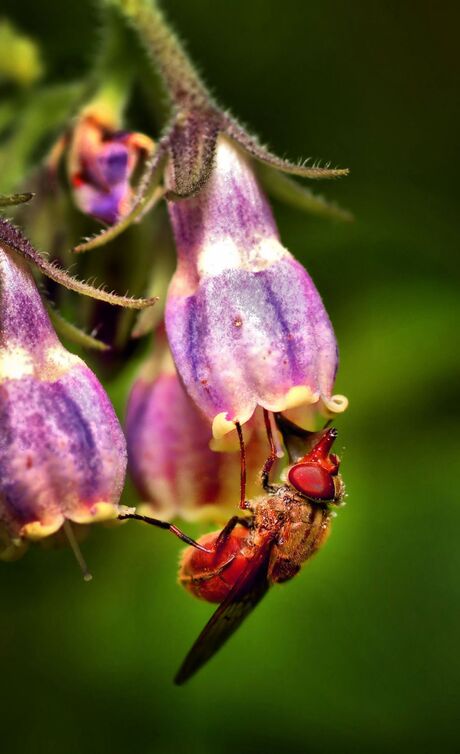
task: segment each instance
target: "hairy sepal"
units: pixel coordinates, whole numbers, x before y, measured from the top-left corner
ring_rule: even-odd
[[[120,306],[125,308],[142,309],[154,304],[157,299],[144,299],[118,295],[90,285],[73,277],[54,263],[47,260],[40,254],[15,226],[3,219],[0,219],[0,241],[5,244],[29,262],[34,264],[43,274],[70,290],[110,304]]]
[[[274,169],[259,162],[256,167],[256,171],[263,186],[272,197],[303,211],[329,219],[349,222],[353,220],[353,216],[349,211],[342,208],[335,203],[327,200],[322,196],[314,193],[307,187]]]

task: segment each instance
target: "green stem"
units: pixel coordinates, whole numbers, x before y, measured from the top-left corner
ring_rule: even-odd
[[[210,97],[204,84],[189,59],[181,43],[166,21],[155,0],[105,0],[110,6],[118,8],[135,29],[158,67],[168,93],[174,106],[179,110],[186,110],[207,107],[210,102]]]
[[[86,102],[85,109],[98,109],[108,120],[112,120],[115,128],[122,121],[124,109],[131,90],[131,85],[134,75],[134,68],[131,58],[126,30],[118,14],[113,12],[113,8],[107,7],[105,11],[105,23],[104,34],[101,49],[93,74],[93,93],[90,99]]]

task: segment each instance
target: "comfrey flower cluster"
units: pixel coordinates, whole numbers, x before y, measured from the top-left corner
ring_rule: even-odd
[[[99,273],[117,266],[122,255],[130,269],[118,284],[132,283],[151,297],[128,299],[76,280],[61,269],[66,250],[59,249],[51,263],[7,220],[0,221],[0,517],[7,558],[26,542],[54,534],[65,522],[86,523],[125,516],[119,500],[124,485],[126,458],[139,496],[139,517],[155,515],[153,520],[190,541],[165,519],[176,517],[221,521],[260,492],[260,471],[269,452],[280,473],[284,448],[276,419],[280,414],[313,432],[348,406],[346,398],[333,392],[338,362],[336,338],[322,299],[306,269],[282,245],[266,192],[323,216],[348,220],[348,214],[291,179],[288,174],[314,180],[342,176],[348,171],[287,162],[270,153],[230,115],[217,107],[155,4],[146,0],[106,0],[102,5],[107,18],[107,44],[97,67],[96,83],[66,125],[36,175],[34,204],[47,213],[40,187],[66,198],[67,205],[103,224],[103,230],[73,249],[81,253],[104,247],[97,255]],[[144,310],[133,328],[138,337],[153,330],[153,346],[142,356],[142,346],[126,337],[119,348],[123,362],[138,353],[142,361],[126,405],[125,436],[103,387],[87,365],[61,345],[52,325],[62,321],[48,311],[31,273],[34,267],[66,288],[106,302],[96,312],[110,321],[109,304]],[[129,39],[124,22],[132,25],[161,75],[170,103],[170,119],[156,139],[126,128],[125,107],[140,69],[125,65]],[[151,210],[165,201],[177,255],[176,270],[169,281],[152,279],[150,272],[163,247],[151,248],[154,231]],[[73,334],[82,346],[98,343],[68,324],[62,335]],[[16,218],[34,235],[25,209]],[[100,372],[111,370],[107,354],[99,359]],[[92,274],[91,253],[82,262],[86,274]],[[4,200],[13,204],[29,197],[24,195]],[[157,296],[159,300],[152,317],[148,312]],[[54,227],[66,218],[53,217]]]

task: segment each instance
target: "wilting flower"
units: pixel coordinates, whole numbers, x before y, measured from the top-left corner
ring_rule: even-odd
[[[153,148],[153,141],[143,134],[119,130],[111,118],[95,110],[88,109],[81,115],[72,132],[68,160],[68,172],[76,204],[82,211],[109,225],[114,223],[130,209],[133,191],[130,182],[133,173],[140,160],[150,154]]]
[[[332,413],[345,410],[346,398],[332,395],[337,365],[337,345],[331,324],[316,287],[306,271],[281,244],[271,210],[245,155],[225,137],[220,136],[213,170],[205,186],[195,197],[168,204],[178,252],[178,265],[169,290],[166,309],[166,326],[173,357],[182,380],[191,397],[212,423],[214,437],[220,437],[233,429],[236,421],[244,423],[252,416],[257,404],[276,413],[299,405],[314,406]]]
[[[154,354],[143,368],[133,385],[127,408],[126,427],[129,467],[142,501],[149,504],[146,512],[166,519],[177,516],[190,519],[206,517],[222,520],[237,506],[240,494],[240,460],[238,444],[219,452],[210,448],[212,439],[211,424],[188,396],[178,377],[163,332],[157,332]],[[247,433],[246,460],[248,479],[248,495],[256,495],[260,489],[259,472],[269,452],[261,425],[253,419]]]
[[[125,474],[126,454],[124,436],[108,397],[95,376],[80,358],[68,352],[57,339],[26,262],[5,243],[0,248],[0,522],[11,539],[38,539],[54,533],[66,519],[79,523],[86,523],[115,517]]]

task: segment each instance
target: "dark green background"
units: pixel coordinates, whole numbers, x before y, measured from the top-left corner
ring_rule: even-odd
[[[349,503],[337,518],[328,546],[291,584],[274,589],[222,653],[188,686],[177,690],[170,681],[178,663],[209,614],[209,607],[194,601],[174,585],[179,544],[166,534],[133,525],[120,530],[96,528],[83,547],[95,577],[90,585],[81,582],[69,552],[32,549],[21,562],[1,566],[0,674],[0,747],[3,752],[188,752],[226,754],[253,752],[446,752],[458,749],[459,540],[458,457],[458,197],[458,20],[453,3],[336,1],[272,0],[167,0],[165,6],[217,97],[282,155],[325,158],[352,169],[350,178],[318,188],[356,213],[354,225],[332,224],[275,206],[284,242],[308,267],[324,297],[338,335],[342,360],[336,389],[350,396],[350,410],[338,423]],[[3,10],[43,42],[50,80],[78,75],[94,51],[94,8],[89,2],[2,1]]]

